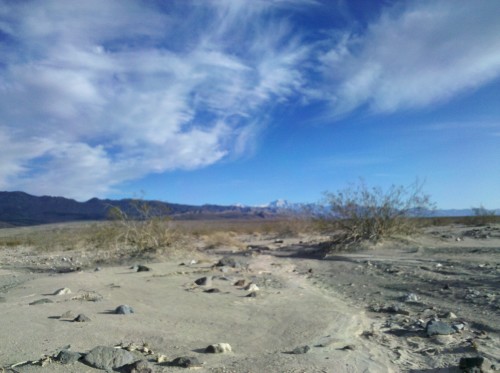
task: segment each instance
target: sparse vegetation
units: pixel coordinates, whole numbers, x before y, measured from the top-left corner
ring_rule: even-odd
[[[490,210],[486,209],[483,205],[478,206],[480,207],[473,207],[472,210],[474,215],[473,216],[472,221],[474,225],[479,225],[477,226],[485,225],[496,222],[496,215],[494,210]]]
[[[385,190],[380,187],[369,187],[362,181],[341,191],[325,193],[328,215],[320,220],[323,228],[327,227],[333,230],[340,230],[340,233],[335,240],[346,245],[364,240],[377,241],[384,238],[396,235],[414,233],[418,225],[418,216],[434,207],[429,196],[423,192],[422,184],[417,181],[409,186],[399,186],[393,185]]]

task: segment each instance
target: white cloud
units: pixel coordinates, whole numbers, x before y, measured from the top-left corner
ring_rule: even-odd
[[[423,107],[448,100],[459,94],[469,92],[500,76],[500,24],[497,16],[500,12],[500,3],[492,0],[477,2],[461,1],[426,1],[405,3],[386,9],[378,20],[370,24],[362,34],[345,33],[335,40],[335,46],[321,56],[325,71],[329,79],[331,99],[338,113],[344,113],[367,104],[374,112],[390,112],[402,109]]]
[[[231,154],[238,155],[252,146],[245,143],[255,139],[256,122],[264,119],[258,112],[272,100],[279,101],[296,92],[304,82],[298,64],[308,53],[295,36],[290,38],[287,21],[277,21],[273,12],[313,2],[305,0],[186,2],[158,4],[130,0],[67,2],[50,0],[42,2],[0,2],[0,29],[9,42],[1,47],[3,54],[0,69],[0,136],[2,170],[0,174],[0,186],[4,189],[21,189],[32,193],[62,195],[79,199],[106,195],[123,181],[135,179],[153,172],[162,172],[179,168],[192,169],[212,164]],[[224,42],[234,37],[243,44]],[[253,33],[260,29],[274,32]],[[175,13],[185,5],[184,13]]]

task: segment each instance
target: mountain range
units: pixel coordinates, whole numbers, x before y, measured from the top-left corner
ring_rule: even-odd
[[[319,211],[324,211],[320,205],[291,203],[285,200],[277,200],[265,205],[255,207],[251,206],[237,205],[224,206],[208,204],[197,206],[156,201],[144,201],[133,199],[114,200],[93,198],[85,202],[80,202],[63,197],[41,196],[35,196],[22,192],[0,192],[0,227],[24,226],[77,221],[96,221],[109,219],[109,210],[115,206],[130,216],[137,216],[137,203],[146,202],[153,212],[165,213],[174,219],[183,220],[224,219],[274,219],[303,213],[307,211],[315,213]],[[472,209],[451,209],[449,210],[437,210],[429,212],[428,216],[468,216],[473,215]],[[495,210],[498,215],[500,210]]]

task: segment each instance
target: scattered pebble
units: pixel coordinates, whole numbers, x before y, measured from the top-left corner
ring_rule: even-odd
[[[65,287],[66,288],[62,288],[55,291],[53,295],[58,296],[70,294],[72,293],[70,289]]]
[[[453,334],[457,331],[456,330],[448,324],[443,322],[434,320],[431,320],[427,323],[426,328],[426,332],[429,337],[436,335],[446,335]]]
[[[310,349],[311,348],[307,345],[303,345],[305,346],[300,346],[295,348],[295,349],[291,351],[291,354],[303,354],[307,353]]]
[[[90,322],[91,320],[90,318],[83,314],[80,314],[72,321],[77,322]]]
[[[196,357],[189,357],[185,356],[183,357],[179,357],[174,359],[170,364],[170,365],[175,366],[187,368],[196,367],[202,366],[201,365],[199,361]]]
[[[200,286],[211,286],[212,282],[212,277],[210,276],[205,276],[207,277],[197,278],[199,279],[195,280],[195,284],[199,285]]]
[[[216,288],[210,288],[212,289],[208,289],[203,292],[207,293],[219,293],[221,292],[220,289]]]
[[[206,353],[224,353],[231,352],[232,350],[231,346],[227,343],[216,343],[218,344],[209,345],[205,350]]]
[[[216,265],[217,266],[225,266],[234,268],[241,267],[241,264],[231,257],[226,256],[221,259],[220,259]]]
[[[259,288],[256,284],[252,283],[248,284],[245,288],[245,290],[249,291],[254,292],[259,290]]]
[[[114,312],[116,314],[124,314],[122,315],[130,314],[134,313],[134,311],[131,306],[125,305],[121,305],[117,307]]]
[[[243,279],[239,280],[234,283],[234,286],[245,286],[246,281]]]

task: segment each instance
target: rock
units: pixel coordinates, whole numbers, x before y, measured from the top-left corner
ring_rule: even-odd
[[[231,257],[226,256],[219,260],[219,262],[215,265],[218,266],[225,266],[229,267],[236,268],[241,266],[241,264]]]
[[[246,296],[246,297],[253,298],[257,297],[257,292],[254,291],[252,292],[247,295]]]
[[[410,312],[406,310],[403,309],[402,306],[395,304],[393,305],[392,305],[383,309],[384,312],[391,313],[406,315],[410,315]]]
[[[339,349],[340,350],[346,351],[349,350],[354,351],[356,349],[355,345],[354,345],[350,344],[352,345],[347,345]]]
[[[103,270],[100,268],[102,267],[97,267],[93,270],[96,272]]]
[[[471,373],[480,373],[484,370],[482,370],[482,366],[484,362],[484,358],[480,356],[476,356],[478,357],[463,357],[460,359],[459,366],[462,372]]]
[[[198,279],[194,281],[196,285],[203,286],[211,286],[212,284],[212,277],[210,276],[205,276],[207,277],[198,278]]]
[[[426,332],[429,337],[433,336],[434,335],[446,335],[453,334],[457,331],[448,324],[440,321],[438,321],[432,320],[427,323],[426,328]]]
[[[36,305],[49,303],[53,303],[53,301],[47,298],[44,298],[37,300],[30,303],[28,304],[31,305]]]
[[[62,364],[72,364],[78,361],[82,356],[80,353],[68,351],[69,350],[61,350],[56,357],[56,360],[60,362]]]
[[[199,361],[196,357],[191,357],[183,356],[185,357],[180,357],[176,358],[172,361],[170,365],[175,366],[187,368],[193,367],[197,367],[201,366],[200,362]]]
[[[207,293],[220,293],[220,290],[217,288],[210,288],[212,289],[208,289],[203,292]]]
[[[70,294],[72,293],[70,289],[68,288],[62,288],[55,291],[53,295],[58,296]]]
[[[134,363],[129,366],[129,372],[132,373],[153,373],[154,369],[152,365],[146,360],[141,360]]]
[[[209,345],[205,350],[206,353],[224,353],[231,352],[232,350],[231,346],[227,343],[216,343],[218,344]]]
[[[116,314],[122,314],[124,315],[134,313],[134,311],[131,306],[125,305],[121,305],[117,307],[114,312]]]
[[[452,312],[449,312],[445,313],[444,317],[446,318],[453,319],[457,319],[457,315]]]
[[[291,351],[291,354],[303,354],[307,353],[310,349],[311,348],[307,345],[303,345],[305,346],[300,346],[295,348],[295,349]]]
[[[91,320],[91,319],[87,317],[87,316],[83,314],[80,314],[72,321],[77,322],[90,322]]]
[[[103,346],[98,346],[93,349],[84,357],[84,361],[90,365],[96,368],[100,369],[109,370],[123,367],[124,366],[133,363],[134,359],[133,355],[129,352],[123,349]]]
[[[418,302],[418,298],[416,294],[412,293],[409,293],[405,295],[402,300],[406,303],[411,303]]]
[[[258,286],[256,284],[252,283],[248,284],[245,288],[245,290],[254,292],[259,290]]]
[[[148,267],[144,265],[137,265],[136,268],[137,266],[136,272],[144,272],[151,271],[151,268]]]
[[[234,286],[245,286],[246,281],[243,279],[239,280],[234,283]]]
[[[465,329],[465,324],[463,323],[455,323],[451,326],[458,332],[459,332]]]

